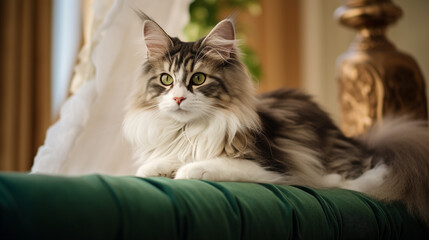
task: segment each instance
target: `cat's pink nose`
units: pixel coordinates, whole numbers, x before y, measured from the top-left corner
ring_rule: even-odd
[[[183,101],[187,98],[181,97],[173,97],[173,101],[174,99],[178,105],[180,105],[182,101]]]

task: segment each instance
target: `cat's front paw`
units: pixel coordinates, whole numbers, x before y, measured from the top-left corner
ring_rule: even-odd
[[[163,177],[174,178],[176,174],[177,168],[176,166],[170,163],[156,162],[151,162],[153,163],[148,163],[141,165],[137,171],[136,176],[143,177]]]
[[[181,167],[178,169],[176,175],[175,174],[175,179],[198,179],[216,181],[218,180],[218,178],[213,170],[208,168],[208,166],[204,166],[204,164],[197,162],[195,163],[191,163]]]

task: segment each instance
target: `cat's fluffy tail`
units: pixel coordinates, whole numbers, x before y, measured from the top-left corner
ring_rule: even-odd
[[[375,151],[375,158],[382,158],[389,170],[382,184],[371,191],[371,195],[377,198],[388,201],[399,201],[403,202],[411,213],[421,217],[429,226],[429,130],[425,121],[412,120],[405,118],[398,118],[394,119],[383,120],[383,123],[371,129],[363,138],[368,147]]]

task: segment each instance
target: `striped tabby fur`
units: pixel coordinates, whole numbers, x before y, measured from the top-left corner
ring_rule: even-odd
[[[393,119],[373,129],[359,140],[345,137],[328,115],[307,95],[296,90],[280,90],[256,96],[253,84],[242,61],[236,43],[233,22],[229,19],[223,20],[206,36],[195,42],[184,42],[169,36],[151,19],[139,11],[143,24],[145,43],[148,50],[148,56],[135,87],[123,128],[125,137],[134,145],[138,169],[136,174],[143,177],[152,176],[164,176],[174,178],[192,178],[219,181],[242,181],[305,185],[318,188],[337,187],[356,190],[385,201],[402,201],[410,211],[419,215],[428,223],[429,217],[429,133],[425,123],[406,119]],[[206,82],[196,85],[192,79],[202,77],[202,73]],[[165,79],[167,85],[162,82],[163,75]]]

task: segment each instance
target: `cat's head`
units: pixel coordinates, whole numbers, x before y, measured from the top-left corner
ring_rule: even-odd
[[[132,105],[134,109],[141,109],[156,110],[164,116],[170,117],[179,122],[188,122],[203,118],[209,118],[220,110],[242,112],[241,115],[246,115],[246,109],[254,107],[253,83],[249,78],[246,69],[240,59],[240,55],[235,37],[234,25],[232,19],[225,19],[217,24],[208,35],[194,42],[183,42],[177,38],[170,37],[158,24],[144,14],[139,13],[143,23],[144,42],[147,49],[147,58],[143,66],[140,79],[136,88]]]

